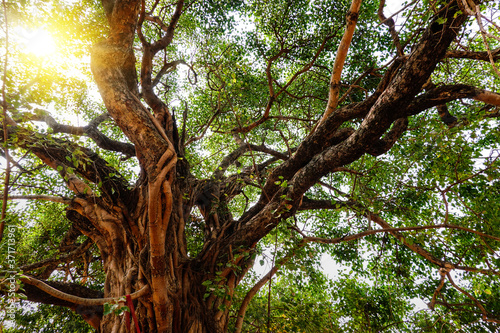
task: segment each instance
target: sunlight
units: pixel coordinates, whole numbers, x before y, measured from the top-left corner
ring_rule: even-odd
[[[90,55],[80,55],[73,53],[74,49],[69,49],[67,44],[64,44],[65,40],[58,38],[57,33],[42,27],[26,28],[28,27],[17,27],[13,29],[13,43],[16,44],[17,49],[23,56],[24,61],[43,73],[54,78],[58,77],[62,77],[74,79],[84,82],[88,79],[88,70],[90,66]]]
[[[21,32],[22,42],[24,45],[24,52],[32,54],[39,57],[46,57],[51,55],[56,52],[56,45],[54,40],[50,33],[42,28],[37,29],[32,31],[25,29]]]

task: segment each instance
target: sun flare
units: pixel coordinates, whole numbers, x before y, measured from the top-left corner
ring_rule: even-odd
[[[25,29],[22,34],[23,39],[24,51],[39,57],[46,57],[51,55],[56,52],[56,44],[53,38],[50,33],[42,28],[30,31]]]

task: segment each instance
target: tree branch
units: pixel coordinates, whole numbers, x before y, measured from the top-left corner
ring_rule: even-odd
[[[479,308],[483,316],[483,320],[490,322],[499,323],[500,325],[500,320],[495,319],[491,318],[491,314],[489,314],[479,301],[469,293],[462,289],[457,285],[456,285],[451,276],[449,272],[446,275],[448,279],[454,288],[460,292],[473,301],[475,305]]]
[[[396,142],[406,130],[408,125],[408,118],[404,117],[399,119],[394,122],[391,128],[382,138],[378,140],[366,149],[367,153],[373,156],[378,156],[385,153],[391,149]]]
[[[334,112],[338,105],[338,101],[340,86],[340,80],[343,67],[354,32],[356,25],[362,0],[352,0],[351,6],[347,15],[347,24],[345,32],[338,48],[333,68],[329,89],[329,97],[326,109],[318,124],[318,126],[328,118],[330,114]]]
[[[90,138],[101,148],[106,150],[119,152],[124,154],[128,157],[135,156],[135,148],[133,144],[116,141],[109,138],[97,129],[98,125],[110,117],[108,113],[103,114],[95,118],[86,126],[80,127],[68,125],[60,124],[45,110],[37,108],[36,107],[34,115],[31,115],[23,120],[44,121],[51,129],[52,127],[54,133],[63,133],[80,136],[86,136]]]
[[[0,242],[3,238],[7,213],[7,200],[9,189],[11,166],[11,158],[9,152],[8,144],[7,111],[8,107],[7,100],[7,76],[9,52],[9,28],[7,12],[7,6],[4,0],[2,4],[4,22],[5,42],[5,55],[3,67],[1,97],[2,95],[2,111],[3,119],[2,123],[3,135],[3,141],[4,145],[3,152],[5,156],[6,162],[5,172],[3,182],[2,205],[0,215]]]
[[[179,64],[182,64],[186,66],[194,73],[195,77],[195,83],[197,80],[197,75],[193,68],[193,67],[188,64],[183,60],[177,60],[175,61],[169,62],[164,64],[153,80],[152,85],[154,87],[159,83],[162,77],[166,74],[171,72],[175,70]]]
[[[402,46],[401,45],[398,33],[396,32],[394,19],[390,18],[386,18],[384,14],[383,9],[385,4],[385,0],[381,0],[379,6],[377,14],[382,24],[386,25],[389,29],[389,31],[393,40],[393,43],[396,48],[397,52],[397,55],[400,57],[404,56],[404,51]]]
[[[406,112],[408,116],[417,114],[427,109],[455,100],[469,98],[489,104],[497,106],[500,106],[500,94],[477,88],[469,85],[458,84],[456,85],[444,85],[434,88],[428,90],[414,99],[411,104],[407,107]]]
[[[363,102],[372,106],[359,128],[338,144],[330,146],[322,151],[323,146],[310,149],[315,153],[304,152],[304,156],[312,156],[311,160],[299,155],[300,146],[294,156],[300,156],[302,166],[290,167],[294,157],[283,163],[283,168],[289,168],[291,173],[284,175],[281,167],[276,168],[267,180],[264,190],[258,203],[240,219],[242,225],[227,241],[245,239],[246,242],[252,243],[261,238],[283,219],[293,215],[304,193],[322,177],[337,168],[351,163],[361,157],[371,145],[379,139],[390,127],[396,119],[407,117],[406,111],[410,103],[421,90],[438,63],[455,37],[461,26],[466,20],[468,16],[458,12],[458,6],[450,5],[433,18],[414,50],[402,66],[394,64],[397,74],[389,76],[388,82],[381,94],[373,96],[377,101],[372,100]],[[288,189],[275,189],[272,184],[277,180],[273,177],[281,174],[286,179],[290,179]],[[343,123],[339,121],[340,116],[335,112],[325,119],[332,118],[340,123],[332,129],[334,130]],[[439,260],[431,257],[431,261],[441,265]],[[319,137],[316,143],[324,142],[325,138]],[[331,133],[332,130],[325,129],[325,133]],[[414,248],[415,252],[422,250]],[[439,23],[443,21],[447,24]]]
[[[61,139],[47,137],[47,135],[32,132],[19,126],[10,126],[9,131],[9,136],[16,136],[18,147],[26,149],[34,154],[38,157],[47,165],[59,173],[68,185],[71,190],[78,194],[92,195],[92,190],[83,181],[76,177],[75,173],[89,181],[96,184],[101,184],[100,190],[112,200],[112,201],[119,197],[126,200],[130,192],[127,181],[117,170],[113,168],[103,159],[91,150]],[[111,178],[110,174],[115,174]]]
[[[486,61],[490,62],[490,53],[487,51],[474,51],[448,50],[443,58],[447,58],[468,59]],[[500,48],[496,49],[491,51],[491,55],[494,61],[500,60]]]
[[[156,42],[152,46],[152,51],[154,55],[160,50],[166,48],[171,42],[173,38],[175,29],[181,15],[184,3],[184,0],[178,0],[176,4],[176,8],[171,18],[169,25],[166,30],[166,33],[163,38]]]
[[[270,117],[270,111],[277,97],[283,93],[288,93],[287,89],[293,82],[305,72],[309,71],[325,48],[327,42],[335,36],[335,33],[324,38],[321,44],[313,56],[312,59],[299,70],[293,74],[293,76],[282,86],[276,83],[280,89],[276,94],[274,90],[272,74],[271,73],[272,63],[280,57],[290,52],[292,48],[283,48],[275,55],[268,60],[266,71],[270,96],[263,116],[253,123],[247,126],[232,129],[232,133],[247,133],[256,127],[260,125],[269,119],[276,118],[274,117]]]
[[[59,203],[67,204],[71,203],[71,199],[69,198],[57,196],[43,195],[12,195],[8,197],[8,200],[36,200],[49,201]]]
[[[414,231],[434,229],[441,229],[443,228],[463,230],[469,232],[480,235],[480,236],[500,241],[500,238],[483,233],[469,228],[458,226],[446,224],[440,224],[438,225],[418,226],[408,227],[392,228],[374,229],[361,232],[356,234],[344,236],[332,239],[323,238],[319,237],[304,237],[304,242],[313,242],[327,244],[337,244],[345,241],[349,241],[354,240],[378,233],[382,233],[387,232],[393,234],[398,233],[402,231]],[[375,222],[379,221],[380,217],[376,216],[374,220]],[[374,213],[369,216],[374,218]],[[387,224],[383,226],[389,226]]]
[[[440,277],[440,282],[438,286],[434,292],[431,300],[428,304],[428,307],[433,311],[437,300],[437,297],[439,294],[444,285],[445,281],[446,275],[451,270],[444,268],[440,268],[439,271],[441,278]]]
[[[301,203],[302,204],[298,207],[298,211],[312,210],[327,209],[339,209],[352,206],[355,202],[345,201],[320,200],[318,199],[311,199],[305,196],[304,196]]]
[[[39,289],[48,294],[60,300],[76,304],[88,306],[93,306],[102,305],[106,303],[117,303],[120,299],[126,297],[123,295],[118,297],[98,298],[84,298],[69,294],[59,290],[51,286],[43,281],[27,276],[23,276],[20,280],[24,283],[34,286]],[[144,296],[150,293],[150,289],[148,285],[145,285],[139,290],[129,295],[133,298],[133,300]]]
[[[489,104],[499,107],[500,107],[500,94],[498,93],[493,92],[485,90],[481,90],[478,94],[473,97],[473,99]]]
[[[485,30],[485,29],[482,22],[482,16],[481,14],[479,5],[475,4],[474,9],[477,24],[479,26],[484,45],[486,49],[490,63],[494,71],[497,75],[499,78],[500,76],[500,72],[498,68],[496,67],[494,58],[488,42],[486,38],[488,34]]]

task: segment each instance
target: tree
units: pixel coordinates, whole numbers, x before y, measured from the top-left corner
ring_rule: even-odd
[[[267,1],[168,1],[108,0],[73,3],[55,0],[36,12],[37,2],[4,3],[4,70],[2,96],[2,153],[6,162],[1,232],[5,245],[8,231],[18,242],[19,282],[28,301],[69,307],[100,332],[127,332],[125,316],[107,312],[123,310],[125,295],[130,295],[141,332],[241,332],[251,300],[279,270],[312,269],[319,253],[329,252],[336,261],[350,269],[332,287],[334,311],[317,309],[319,327],[331,320],[331,330],[360,331],[431,329],[436,324],[448,331],[476,325],[488,333],[500,324],[499,258],[500,238],[498,159],[500,94],[494,92],[500,80],[495,62],[500,58],[497,4],[492,1],[415,1],[405,5],[401,27],[384,14],[384,2]],[[80,56],[91,42],[91,76],[98,87],[102,104],[87,96],[89,80],[65,76],[60,65],[58,77],[15,49],[9,35],[9,19],[28,22],[40,17],[61,34],[65,56]],[[276,255],[272,269],[252,286],[244,278],[267,245]],[[426,298],[433,313],[407,321],[412,296]],[[305,305],[323,303],[319,288],[311,293],[294,291]],[[68,124],[63,114],[73,108],[87,125]],[[304,312],[289,294],[282,303]],[[272,303],[268,301],[267,328],[272,330]],[[283,298],[288,291],[282,275],[278,287]],[[23,198],[37,201],[16,208],[14,202]],[[281,311],[283,316],[293,321],[293,312]],[[10,259],[7,244],[2,255]]]

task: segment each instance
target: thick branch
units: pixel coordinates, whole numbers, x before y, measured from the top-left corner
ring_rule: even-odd
[[[71,203],[71,199],[69,198],[62,197],[58,196],[42,195],[12,195],[8,197],[8,200],[36,200],[49,201],[59,203],[67,204]]]
[[[108,43],[100,43],[93,47],[91,65],[93,73],[100,90],[104,102],[108,111],[123,132],[136,147],[136,154],[140,162],[145,169],[154,168],[162,153],[168,149],[169,144],[162,134],[161,126],[156,125],[149,112],[124,81],[121,72],[121,68],[122,64],[119,60],[127,56],[127,50],[114,47]]]
[[[53,133],[63,133],[81,136],[85,135],[92,139],[100,148],[107,150],[124,153],[127,157],[135,156],[135,147],[131,144],[110,139],[97,129],[97,126],[104,121],[109,118],[109,114],[106,113],[94,119],[86,126],[81,127],[61,124],[56,121],[47,111],[39,109],[35,109],[36,114],[29,117],[26,119],[37,121],[44,121],[49,127],[53,129]]]
[[[43,281],[36,279],[32,277],[25,276],[21,278],[22,282],[26,284],[31,285],[56,298],[60,300],[75,304],[83,305],[88,306],[95,306],[102,305],[106,303],[114,303],[118,302],[120,298],[125,297],[124,295],[118,297],[98,298],[85,298],[73,295],[55,288]],[[149,286],[146,285],[139,290],[131,294],[132,299],[137,299],[146,295],[150,292]],[[102,293],[95,291],[95,295],[96,294],[102,295]],[[85,287],[77,285],[80,289]],[[54,282],[49,283],[54,285]],[[86,291],[90,289],[85,288]],[[73,285],[70,287],[75,288]]]
[[[329,117],[322,126],[318,126],[315,132],[304,140],[299,146],[296,152],[286,161],[274,169],[268,177],[264,188],[264,192],[261,196],[261,202],[272,197],[279,187],[276,183],[281,177],[286,180],[290,180],[296,172],[306,165],[317,154],[327,147],[337,145],[349,137],[355,131],[350,128],[342,128],[335,131],[328,131],[329,126],[335,127],[339,121],[332,121]],[[342,119],[353,117],[361,114],[366,111],[372,100],[362,103],[344,107],[338,110],[343,114]]]
[[[27,295],[27,300],[40,303],[66,307],[74,311],[78,314],[82,316],[84,320],[96,329],[98,328],[103,315],[103,305],[95,305],[91,306],[81,305],[55,297],[32,285],[24,283],[23,288],[23,294]],[[55,281],[46,281],[46,284],[56,289],[69,294],[77,294],[82,297],[94,299],[103,297],[103,293],[99,291],[87,288],[77,284],[66,283]]]
[[[166,30],[166,32],[162,39],[156,42],[152,46],[152,50],[153,54],[167,47],[171,42],[173,38],[175,29],[181,15],[184,4],[184,0],[177,1],[175,10],[171,18],[169,25]]]
[[[348,164],[357,159],[383,135],[395,120],[407,116],[408,105],[421,90],[449,45],[453,41],[460,26],[466,19],[466,15],[455,15],[458,7],[451,7],[446,11],[442,11],[446,16],[446,21],[450,24],[444,25],[438,23],[439,17],[434,19],[413,52],[379,97],[358,129],[346,140],[335,146],[330,147],[312,159],[309,164],[300,170],[294,178],[294,184],[293,193],[290,193],[292,199],[298,198],[321,177],[337,167]]]
[[[125,199],[129,193],[127,180],[115,169],[110,166],[107,162],[91,150],[71,142],[55,138],[50,138],[46,135],[32,132],[18,126],[11,126],[9,130],[9,136],[15,136],[17,139],[17,145],[32,152],[38,157],[47,165],[60,173],[71,189],[80,194],[91,195],[92,192],[84,182],[76,177],[75,173],[89,181],[96,184],[101,184],[101,191],[110,198],[120,198],[116,194],[123,195]]]
[[[185,1],[181,0],[176,3],[176,8],[172,16],[165,35],[159,40],[152,44],[148,43],[142,34],[141,25],[144,19],[145,12],[144,1],[139,21],[139,27],[138,34],[143,46],[143,53],[140,77],[143,97],[146,102],[152,109],[159,124],[160,128],[166,131],[167,142],[168,141],[178,148],[178,139],[173,119],[171,114],[166,105],[155,93],[153,89],[154,85],[152,77],[153,64],[153,60],[156,54],[161,50],[167,47],[173,39],[175,28],[181,15],[184,2]]]
[[[347,24],[346,29],[337,51],[330,82],[329,93],[329,97],[326,110],[319,122],[319,124],[325,121],[332,112],[337,108],[340,86],[340,80],[344,63],[347,56],[348,50],[353,36],[357,21],[362,0],[352,0],[351,6],[347,15]]]
[[[488,94],[488,92],[474,87],[473,86],[458,84],[460,85],[442,85],[428,90],[414,99],[407,109],[407,116],[415,115],[423,111],[436,106],[441,105],[454,100],[468,98],[477,98],[481,96],[485,99],[487,95],[494,102],[496,94],[492,93]]]
[[[488,51],[470,51],[454,50],[450,50],[445,53],[445,58],[450,58],[469,59],[485,61],[490,61],[490,56]],[[491,55],[495,61],[499,60],[500,58],[500,48],[491,51]]]
[[[241,218],[243,226],[227,239],[241,242],[242,239],[251,244],[265,235],[282,219],[293,215],[304,193],[322,177],[336,169],[351,163],[361,157],[372,144],[378,140],[390,127],[396,119],[407,117],[406,111],[410,103],[421,90],[459,30],[460,26],[465,22],[467,16],[458,12],[458,7],[451,6],[439,13],[444,17],[436,16],[433,20],[412,53],[400,68],[396,63],[394,68],[398,71],[394,76],[390,75],[388,84],[380,95],[375,95],[376,100],[359,128],[338,144],[330,146],[310,159],[301,159],[301,164],[306,163],[300,170],[290,167],[296,160],[292,158],[283,164],[283,168],[289,168],[293,176],[289,182],[290,186],[285,190],[281,189],[276,190],[271,183],[278,181],[273,176],[283,174],[281,167],[277,168],[267,180],[265,190],[257,204]],[[329,118],[337,120],[337,112],[333,112]],[[441,264],[439,260],[430,257],[431,261],[437,264]],[[304,157],[299,155],[300,146],[294,156]],[[317,138],[318,143],[323,142],[324,138]],[[304,156],[311,156],[310,152],[304,152]],[[374,102],[364,101],[369,105]],[[312,148],[314,152],[319,148]],[[267,187],[274,190],[267,191]],[[447,22],[444,26],[441,21]]]
[[[269,176],[265,186],[263,195],[261,197],[261,202],[269,197],[278,190],[275,183],[280,176],[289,181],[295,173],[310,162],[315,155],[320,153],[329,147],[337,145],[349,137],[355,131],[350,128],[340,128],[341,125],[350,120],[365,117],[371,108],[394,77],[396,73],[400,68],[401,64],[401,60],[396,60],[388,69],[378,86],[374,94],[361,103],[354,103],[338,109],[332,114],[322,123],[317,126],[315,130],[303,140],[293,155],[285,162],[273,170]],[[255,212],[263,207],[256,206]],[[243,215],[248,218],[250,214]],[[313,175],[316,172],[312,171]]]
[[[391,149],[396,142],[406,130],[408,125],[408,119],[405,117],[399,119],[395,121],[390,130],[380,139],[375,142],[369,147],[366,150],[367,153],[373,156],[378,156],[385,153]]]
[[[473,99],[489,104],[499,107],[500,107],[500,94],[498,93],[492,92],[485,90],[481,90],[477,95],[473,96]]]

